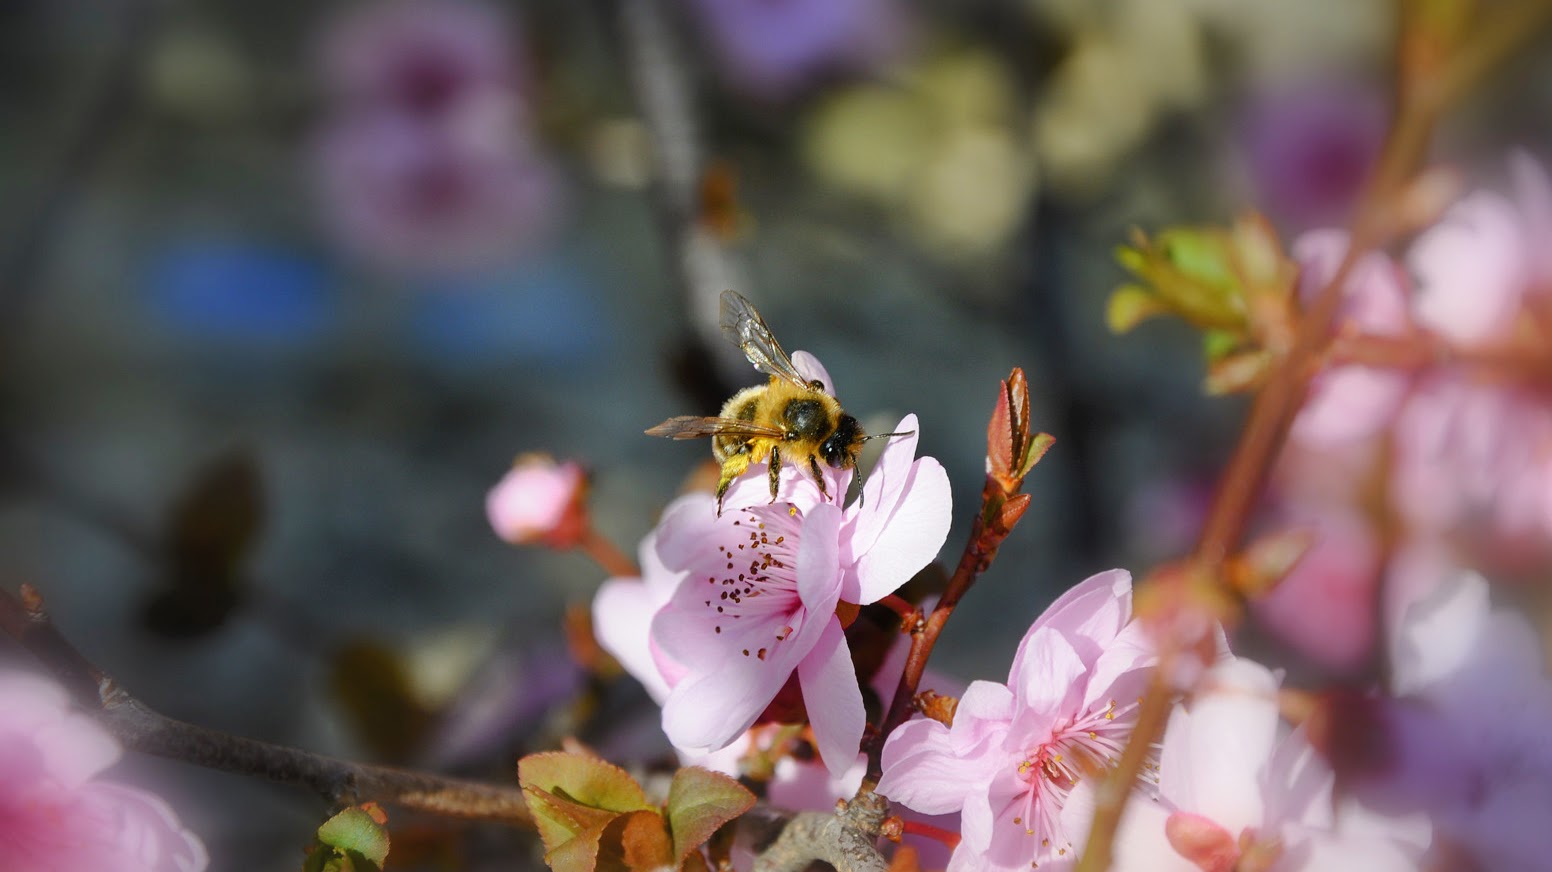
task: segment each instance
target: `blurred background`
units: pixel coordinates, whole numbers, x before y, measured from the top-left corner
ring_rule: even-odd
[[[1203,397],[1199,336],[1173,321],[1114,338],[1105,330],[1105,299],[1122,277],[1112,253],[1133,226],[1225,221],[1252,203],[1285,234],[1340,222],[1385,132],[1393,7],[1378,0],[973,0],[661,0],[664,41],[701,163],[690,227],[676,226],[669,145],[639,107],[645,69],[619,2],[414,0],[249,3],[238,0],[16,0],[0,5],[0,541],[6,585],[36,584],[65,633],[146,702],[179,719],[328,753],[510,780],[517,755],[553,744],[583,683],[559,629],[566,604],[585,603],[605,574],[580,555],[506,545],[485,521],[484,496],[520,452],[545,451],[587,464],[597,526],[630,554],[707,450],[641,435],[669,414],[712,414],[725,392],[757,379],[716,337],[713,300],[683,258],[687,238],[707,247],[715,279],[753,299],[788,350],[808,349],[827,365],[848,408],[875,431],[917,412],[923,452],[943,461],[960,502],[943,560],[953,563],[983,474],[985,424],[1001,377],[1024,366],[1036,399],[1035,424],[1058,441],[1029,483],[1035,506],[945,635],[935,663],[962,678],[1001,678],[1021,632],[1056,593],[1098,569],[1147,566],[1187,549],[1244,410],[1240,400]],[[292,790],[160,761],[131,759],[132,778],[163,790],[224,871],[295,868],[324,803]],[[1552,122],[1552,61],[1541,44],[1492,81],[1444,131],[1450,160],[1497,167],[1511,145],[1538,151]],[[535,865],[533,840],[498,828],[395,817],[395,867],[518,870]],[[626,679],[607,690],[589,738],[623,757],[663,751],[650,701]]]

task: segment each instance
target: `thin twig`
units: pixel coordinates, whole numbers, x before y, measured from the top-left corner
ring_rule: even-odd
[[[369,800],[440,815],[530,827],[534,824],[519,788],[488,784],[389,767],[360,764],[213,730],[166,717],[142,703],[82,655],[51,623],[36,592],[24,585],[20,599],[0,589],[0,628],[30,652],[71,692],[80,706],[93,713],[126,748],[235,774],[262,777],[275,782],[309,788],[335,805]]]
[[[983,489],[983,510],[976,514],[964,551],[942,597],[917,632],[912,633],[906,664],[887,713],[879,729],[867,744],[868,770],[862,785],[862,792],[870,792],[877,784],[882,775],[881,761],[882,747],[890,732],[910,716],[922,675],[939,636],[958,603],[990,564],[1008,531],[986,523],[985,501],[996,499],[1003,492],[989,476]]]

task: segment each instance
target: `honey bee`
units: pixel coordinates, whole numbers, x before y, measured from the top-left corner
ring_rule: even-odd
[[[711,437],[713,456],[722,466],[716,494],[720,513],[722,498],[732,483],[754,463],[769,459],[768,481],[772,502],[778,497],[779,473],[783,459],[805,466],[826,499],[830,498],[818,461],[837,469],[855,468],[864,441],[911,433],[891,433],[866,436],[856,417],[846,413],[820,380],[809,380],[798,371],[750,300],[729,289],[721,295],[721,329],[731,342],[738,346],[755,369],[770,376],[768,383],[742,389],[726,402],[717,417],[677,416],[645,431],[647,435],[678,439]]]

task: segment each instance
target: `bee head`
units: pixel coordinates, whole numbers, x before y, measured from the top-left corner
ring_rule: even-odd
[[[841,414],[834,432],[823,441],[819,448],[819,453],[830,467],[840,469],[855,465],[858,450],[863,439],[863,432],[856,418],[848,414]]]

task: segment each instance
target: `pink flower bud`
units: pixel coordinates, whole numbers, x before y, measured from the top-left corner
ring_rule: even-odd
[[[567,548],[575,546],[588,525],[584,498],[586,479],[582,468],[574,462],[558,463],[544,454],[527,454],[518,458],[513,467],[489,493],[486,501],[487,517],[498,536],[514,544],[543,544],[553,548]]]

